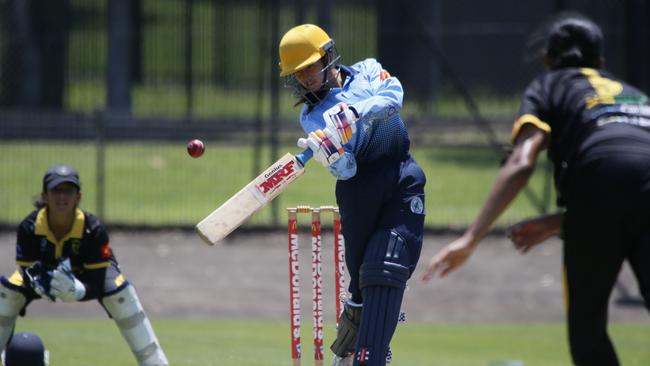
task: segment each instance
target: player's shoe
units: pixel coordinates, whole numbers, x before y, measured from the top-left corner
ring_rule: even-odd
[[[353,354],[351,354],[345,357],[340,357],[336,355],[334,355],[332,366],[352,366],[353,362]],[[386,358],[386,363],[388,364],[392,362],[392,351],[389,346]]]
[[[341,357],[336,355],[334,355],[332,366],[352,366],[354,357],[353,353],[345,357]]]

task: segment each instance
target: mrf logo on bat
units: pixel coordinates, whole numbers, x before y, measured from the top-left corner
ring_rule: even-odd
[[[283,162],[271,168],[261,176],[262,180],[259,184],[256,184],[257,189],[265,196],[271,196],[281,187],[285,184],[293,180],[297,175],[297,171],[300,167],[296,168],[297,162],[292,159],[287,162]]]

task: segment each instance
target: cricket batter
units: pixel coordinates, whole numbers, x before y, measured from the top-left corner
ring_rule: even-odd
[[[517,248],[525,252],[534,245],[560,231],[564,242],[564,264],[568,310],[568,332],[571,355],[575,365],[617,366],[619,361],[607,331],[608,301],[624,260],[628,261],[637,279],[646,307],[650,309],[650,106],[648,97],[637,89],[603,70],[602,33],[599,27],[584,16],[562,14],[545,31],[544,61],[549,70],[531,82],[524,93],[519,114],[513,126],[514,151],[500,171],[492,190],[478,216],[463,235],[434,256],[423,275],[427,281],[437,273],[443,276],[460,267],[471,255],[492,224],[527,183],[542,149],[548,148],[549,159],[553,162],[558,201],[564,212],[521,223],[512,230],[512,238]]]
[[[283,37],[279,45],[281,76],[302,105],[300,122],[308,137],[299,141],[299,146],[308,147],[314,152],[314,158],[328,169],[336,178],[336,199],[341,212],[342,229],[346,246],[346,263],[351,279],[349,290],[351,297],[344,306],[336,338],[330,349],[336,354],[334,365],[385,365],[389,344],[396,327],[406,283],[417,264],[421,250],[425,214],[424,199],[425,175],[410,154],[408,133],[399,113],[402,105],[403,89],[398,79],[392,76],[374,59],[367,59],[349,67],[339,63],[340,58],[333,39],[317,25],[305,24],[290,29]]]
[[[0,352],[4,349],[12,336],[17,315],[24,316],[26,308],[32,301],[43,297],[53,302],[57,300],[67,302],[98,300],[116,324],[140,366],[169,366],[168,361],[145,313],[134,288],[123,276],[110,246],[106,229],[96,216],[77,208],[81,198],[79,174],[69,165],[55,165],[48,169],[43,177],[41,199],[35,203],[36,209],[21,222],[17,230],[16,261],[19,268],[8,278],[0,276]]]

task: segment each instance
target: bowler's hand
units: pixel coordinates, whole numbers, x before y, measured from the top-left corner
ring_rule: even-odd
[[[520,251],[523,254],[527,253],[530,249],[551,237],[559,233],[561,229],[561,216],[557,215],[550,215],[548,216],[541,216],[521,221],[509,227],[506,232],[507,237],[511,240],[516,249]]]
[[[467,240],[463,237],[461,237],[446,246],[433,256],[421,277],[426,283],[436,276],[441,278],[444,277],[464,264],[475,249],[476,245]]]

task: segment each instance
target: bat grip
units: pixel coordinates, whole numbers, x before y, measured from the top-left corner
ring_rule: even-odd
[[[296,158],[300,164],[304,167],[307,162],[313,157],[313,152],[309,147],[302,152],[296,155]]]

